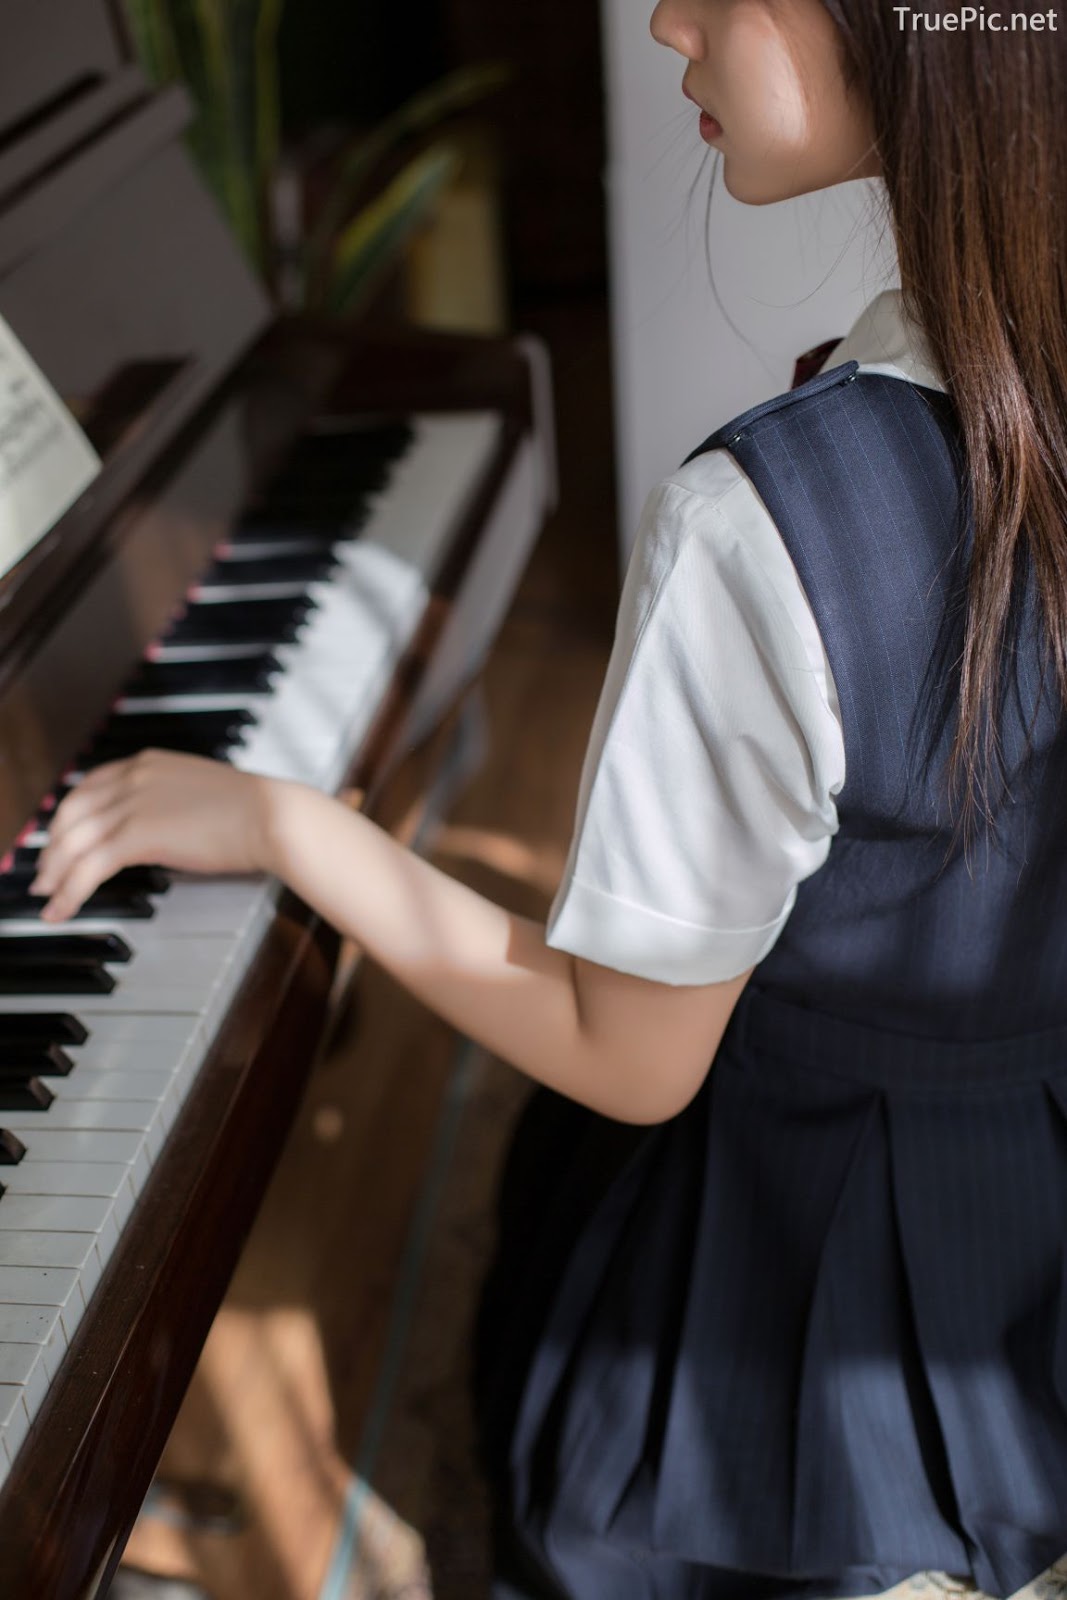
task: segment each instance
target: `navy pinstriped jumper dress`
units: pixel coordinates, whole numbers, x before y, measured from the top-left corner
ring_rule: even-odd
[[[501,1246],[483,1298],[476,1383],[486,1463],[507,1489],[499,1512],[500,1595],[560,1595],[572,1600],[743,1600],[876,1594],[925,1569],[969,1577],[990,1596],[1009,1596],[1067,1552],[1067,745],[1051,667],[1043,694],[1033,584],[1016,594],[1013,652],[1006,652],[1002,741],[1011,792],[998,807],[995,844],[949,854],[951,820],[942,781],[956,715],[950,664],[959,657],[970,533],[955,416],[949,396],[845,363],[728,422],[699,447],[726,446],[755,484],[784,539],[816,617],[839,693],[847,764],[828,860],[802,884],[782,935],[746,985],[700,1093],[676,1119],[649,1129],[614,1123],[541,1090],[534,1096],[504,1176]]]

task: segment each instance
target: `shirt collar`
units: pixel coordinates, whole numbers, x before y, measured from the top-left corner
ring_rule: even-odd
[[[905,315],[900,288],[889,288],[878,294],[864,309],[845,338],[836,345],[820,370],[825,371],[850,360],[856,360],[862,369],[904,379],[934,390],[946,392],[945,385],[937,370],[922,329]]]

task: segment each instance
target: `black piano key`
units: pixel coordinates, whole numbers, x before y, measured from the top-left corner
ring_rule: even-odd
[[[116,738],[95,740],[93,749],[78,758],[78,768],[86,773],[107,763],[128,759],[148,747],[145,742]],[[171,739],[154,739],[148,742],[155,747],[210,759],[221,759],[239,739],[202,739],[192,733]]]
[[[94,738],[90,746],[78,759],[78,765],[86,770],[112,760],[125,758],[149,747],[213,757],[221,755],[239,742],[245,729],[256,722],[255,713],[245,708],[234,707],[215,711],[185,711],[114,714]]]
[[[278,482],[296,478],[313,484],[325,476],[340,479],[354,487],[370,487],[391,476],[400,457],[410,447],[408,443],[399,448],[385,436],[358,438],[353,431],[336,433],[316,432],[303,434],[297,438],[288,454],[268,481],[268,489]]]
[[[147,920],[155,916],[155,906],[146,894],[101,886],[82,905],[71,920]],[[36,917],[47,901],[47,896],[33,895],[14,887],[8,891],[0,878],[0,928],[5,921]]]
[[[169,890],[172,879],[168,870],[155,865],[125,867],[99,886],[104,890],[140,894],[164,894]],[[24,893],[37,873],[40,848],[20,846],[13,853],[13,864],[7,873],[0,875],[0,899],[5,887],[21,889]],[[48,827],[47,816],[41,825]]]
[[[163,638],[162,643],[224,645],[232,643],[254,642],[268,647],[294,639],[307,616],[314,608],[314,602],[306,596],[301,598],[236,601],[189,605],[182,616],[173,623]]]
[[[168,891],[172,881],[170,871],[157,865],[124,867],[107,879],[101,887],[145,894],[162,894]],[[14,862],[9,872],[0,876],[0,884],[17,883],[28,885],[36,875],[40,854],[40,848],[21,846],[14,851]]]
[[[266,691],[281,667],[277,657],[267,650],[255,654],[228,660],[172,662],[144,662],[123,688],[123,694],[130,697],[218,693],[254,693]]]
[[[196,589],[222,586],[235,586],[282,583],[301,583],[306,586],[324,577],[339,563],[331,545],[329,549],[296,555],[280,555],[252,560],[236,560],[218,559],[196,579]]]
[[[13,1042],[0,1047],[0,1081],[11,1083],[30,1077],[68,1076],[74,1068],[74,1061],[59,1044],[41,1044]]]
[[[316,461],[292,461],[261,489],[245,509],[253,512],[264,506],[275,508],[291,505],[299,512],[302,502],[313,508],[313,518],[317,520],[319,507],[331,502],[343,508],[347,506],[358,512],[368,508],[387,485],[391,469],[378,463],[354,464],[325,456]]]
[[[387,484],[393,470],[393,463],[374,459],[354,457],[350,447],[332,449],[320,448],[316,450],[295,452],[261,492],[266,499],[278,491],[287,492],[303,489],[312,494],[323,486],[332,491],[343,489],[350,493],[374,494]]]
[[[282,522],[297,522],[303,527],[324,531],[332,527],[339,535],[354,523],[365,521],[370,509],[365,494],[342,486],[332,490],[327,486],[297,482],[286,485],[273,485],[264,496],[253,501],[247,509],[262,522],[276,526]]]
[[[351,517],[364,520],[388,483],[389,471],[376,469],[362,475],[361,481],[354,481],[350,470],[341,463],[335,466],[326,463],[290,468],[280,474],[247,503],[242,512],[243,517],[265,515],[272,519],[284,514],[292,515],[295,520],[313,526],[321,525],[331,513],[339,523]]]
[[[350,533],[353,523],[362,526],[369,514],[373,497],[386,488],[398,460],[409,450],[416,434],[410,423],[399,421],[362,426],[351,425],[308,432],[298,438],[285,461],[249,506],[246,516],[281,533],[286,522],[311,529],[337,518]]]
[[[107,739],[118,737],[131,742],[142,741],[145,747],[164,737],[170,739],[189,737],[198,740],[225,739],[239,729],[256,721],[254,713],[245,707],[233,706],[211,710],[183,709],[171,711],[164,710],[116,712],[104,724],[97,737]]]
[[[297,436],[282,468],[319,465],[326,461],[339,459],[349,464],[354,472],[371,465],[394,463],[409,449],[415,437],[415,428],[409,421],[399,418],[390,420],[354,419],[339,425],[330,425],[328,419],[322,418],[317,426]]]
[[[0,1112],[9,1111],[46,1111],[55,1099],[54,1093],[38,1077],[32,1075],[6,1081],[0,1075]]]
[[[40,851],[40,847],[17,846],[12,853],[12,862],[7,872],[0,875],[0,882],[30,882],[36,874]]]
[[[156,915],[156,909],[149,897],[145,894],[120,888],[111,888],[105,884],[93,893],[79,910],[74,920],[113,919],[149,920]],[[34,897],[42,904],[46,903],[43,897]]]
[[[129,944],[117,933],[73,934],[58,932],[38,935],[0,934],[0,965],[9,966],[21,964],[32,965],[44,958],[51,962],[63,961],[125,963],[130,960],[132,953]]]
[[[146,894],[137,894],[98,888],[76,911],[70,922],[148,922],[155,914],[155,906]],[[7,901],[0,890],[0,928],[3,928],[3,918],[24,917],[35,917],[48,902],[47,894],[29,894]]]
[[[157,895],[166,893],[170,888],[172,879],[169,870],[156,865],[144,866],[135,865],[123,868],[100,886],[103,891],[113,891],[120,894]]]
[[[9,1046],[14,1044],[77,1045],[86,1042],[90,1035],[89,1028],[70,1012],[33,1012],[17,1013],[0,1011],[0,1055]]]
[[[9,920],[23,914],[32,916],[40,906],[46,903],[44,897],[29,894],[25,881],[10,881],[5,877],[0,879],[0,921],[5,917]]]
[[[0,1166],[14,1165],[21,1161],[26,1153],[26,1148],[15,1134],[9,1130],[0,1128]]]
[[[0,952],[0,994],[26,996],[56,994],[109,994],[115,989],[116,981],[115,976],[99,963],[70,961],[50,962],[43,958],[34,964],[20,963],[8,966]]]

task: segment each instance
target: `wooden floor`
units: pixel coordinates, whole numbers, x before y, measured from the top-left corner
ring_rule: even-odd
[[[492,1190],[511,1125],[530,1087],[518,1073],[460,1038],[380,971],[363,963],[352,1009],[314,1079],[169,1443],[155,1490],[126,1551],[129,1564],[194,1580],[215,1600],[474,1600],[487,1592],[484,1503],[473,1461],[465,1379],[470,1317],[492,1241]],[[512,910],[543,919],[559,879],[570,838],[581,763],[611,644],[617,593],[606,313],[596,301],[556,305],[521,322],[547,339],[553,359],[560,434],[561,508],[547,526],[483,679],[490,740],[488,759],[436,838],[436,864]]]

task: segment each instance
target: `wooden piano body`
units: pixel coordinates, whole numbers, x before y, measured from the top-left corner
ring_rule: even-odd
[[[535,339],[498,340],[275,317],[199,179],[181,141],[191,111],[181,91],[151,92],[134,63],[118,9],[106,0],[0,0],[0,315],[81,420],[104,464],[94,483],[0,585],[0,852],[23,839],[44,798],[130,698],[126,687],[242,514],[264,496],[300,438],[402,415],[412,435],[340,565],[311,588],[318,600],[232,759],[339,790],[357,785],[370,812],[402,757],[440,725],[483,663],[555,491],[548,362]],[[117,1562],[299,1099],[323,1027],[337,951],[337,936],[273,882],[175,880],[137,923],[101,913],[66,930],[118,929],[134,952],[107,996],[5,992],[0,1009],[18,1048],[19,1018],[72,1012],[90,1033],[47,1109],[0,1114],[27,1147],[23,1160],[0,1174],[0,1584],[4,1600],[68,1600],[101,1592]],[[129,1107],[149,1107],[149,1129],[127,1176],[114,1163],[74,1164],[74,1178],[38,1153],[51,1116],[69,1143],[117,1128],[133,1139]],[[220,954],[210,993],[193,994],[192,970],[206,949]],[[0,899],[0,947],[33,919]],[[118,1172],[110,1193],[79,1194],[79,1172]],[[137,964],[177,983],[156,1001]],[[170,1044],[159,1059],[152,1033],[157,1002]],[[67,1262],[63,1241],[82,1242],[86,1271]],[[36,1260],[34,1233],[51,1241]]]

